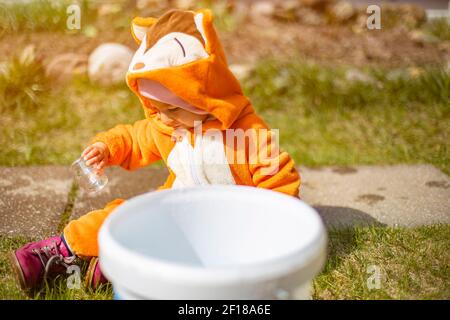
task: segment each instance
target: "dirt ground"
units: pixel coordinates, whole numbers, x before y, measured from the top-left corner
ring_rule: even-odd
[[[447,63],[450,59],[450,44],[446,42],[430,42],[414,39],[413,33],[402,28],[398,28],[390,30],[368,30],[356,31],[348,26],[315,26],[271,21],[269,26],[248,22],[230,32],[219,32],[230,63],[246,63],[268,55],[283,57],[292,54],[326,64],[342,64],[360,67],[371,65],[390,67],[401,67],[415,65],[433,65]],[[39,57],[50,60],[57,55],[67,53],[89,54],[95,47],[104,42],[117,42],[130,46],[133,50],[137,47],[127,30],[111,30],[107,26],[98,28],[98,34],[94,37],[87,37],[81,32],[72,33],[58,32],[42,32],[7,34],[0,36],[1,61],[29,44],[33,44]]]

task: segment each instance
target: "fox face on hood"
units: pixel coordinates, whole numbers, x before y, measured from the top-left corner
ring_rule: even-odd
[[[195,113],[212,115],[219,121],[218,126],[223,130],[229,128],[244,112],[253,111],[252,107],[249,101],[243,94],[240,84],[228,68],[225,55],[212,23],[212,13],[208,10],[191,11],[175,10],[170,10],[159,18],[135,18],[132,23],[132,34],[139,46],[130,64],[127,75],[127,83],[133,92],[138,96],[150,115],[156,113],[148,99],[153,99],[184,108]]]

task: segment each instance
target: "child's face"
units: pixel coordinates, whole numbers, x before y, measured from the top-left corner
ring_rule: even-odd
[[[147,99],[152,103],[150,104],[158,110],[158,116],[161,121],[165,124],[172,127],[177,128],[190,128],[194,127],[194,122],[197,121],[203,122],[209,116],[206,114],[204,115],[193,113],[182,108],[151,99]]]

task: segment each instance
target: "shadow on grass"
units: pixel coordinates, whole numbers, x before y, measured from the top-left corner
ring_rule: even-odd
[[[357,248],[357,239],[358,229],[365,227],[376,227],[380,228],[387,227],[387,225],[382,223],[363,211],[347,207],[331,206],[320,206],[313,206],[318,212],[322,219],[328,231],[328,236],[329,240],[328,245],[328,254],[327,263],[323,271],[325,273],[338,267],[341,262]]]
[[[318,212],[322,219],[325,225],[329,230],[340,229],[358,226],[359,227],[373,226],[378,227],[382,227],[387,226],[380,222],[367,213],[360,210],[348,207],[332,206],[328,206],[318,205],[314,207]]]

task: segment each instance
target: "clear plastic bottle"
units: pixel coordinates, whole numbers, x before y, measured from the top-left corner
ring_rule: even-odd
[[[80,158],[73,162],[71,167],[73,172],[74,172],[75,178],[79,186],[83,189],[91,193],[97,192],[101,190],[105,187],[108,182],[108,178],[105,174],[99,175],[97,171],[93,167],[87,166],[82,156]]]

